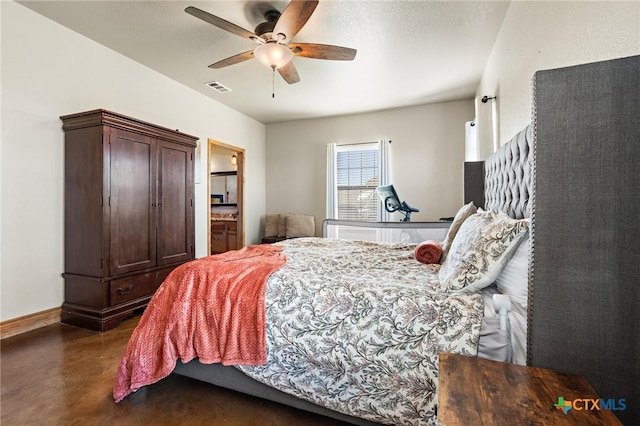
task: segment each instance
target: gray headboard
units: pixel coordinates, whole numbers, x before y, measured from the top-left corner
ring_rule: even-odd
[[[531,217],[531,208],[530,197],[533,188],[532,177],[533,127],[529,124],[507,143],[503,145],[491,156],[485,162],[485,209],[505,212],[510,216],[518,219],[527,217]]]
[[[612,401],[626,400],[626,410],[618,405],[615,413],[624,424],[638,424],[640,413],[640,294],[638,287],[640,272],[640,174],[637,169],[640,159],[640,56],[625,58],[538,72],[534,76],[535,147],[534,156],[534,172],[535,188],[532,207],[532,224],[534,240],[532,294],[528,301],[531,309],[529,351],[530,365],[583,376],[598,394],[612,406]]]

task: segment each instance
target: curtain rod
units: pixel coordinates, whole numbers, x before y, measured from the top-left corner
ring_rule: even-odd
[[[367,142],[353,143],[335,144],[338,146],[346,146],[357,145],[370,144],[374,144],[380,142],[378,141],[373,141],[371,142]],[[389,140],[389,144],[390,143],[393,141]]]

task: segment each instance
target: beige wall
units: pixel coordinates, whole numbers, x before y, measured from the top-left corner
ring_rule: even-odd
[[[197,136],[201,142],[200,184],[196,184],[196,256],[206,256],[208,215],[207,172],[207,137],[246,149],[246,234],[248,243],[257,242],[260,218],[264,215],[264,158],[265,126],[139,64],[51,21],[14,2],[2,1],[0,5],[2,46],[1,184],[0,273],[1,305],[0,320],[5,320],[61,306],[63,299],[63,201],[64,137],[59,116],[99,108],[104,108]]]
[[[266,213],[305,213],[314,215],[318,236],[325,216],[326,166],[326,144],[333,142],[340,144],[376,141],[381,138],[391,138],[391,180],[401,198],[422,211],[412,214],[413,221],[437,220],[444,216],[453,216],[463,202],[464,123],[474,118],[474,103],[470,100],[417,106],[363,114],[296,121],[267,125],[266,179]]]
[[[60,306],[63,290],[63,137],[58,116],[102,107],[201,137],[201,184],[196,185],[196,255],[206,255],[207,198],[206,185],[207,137],[246,149],[245,203],[247,243],[257,242],[260,220],[266,212],[305,212],[315,215],[318,231],[325,216],[325,182],[326,144],[372,141],[385,137],[392,139],[392,180],[401,197],[422,210],[413,220],[431,220],[454,214],[462,201],[462,163],[464,159],[464,122],[477,116],[483,158],[493,152],[490,105],[478,102],[483,95],[497,95],[499,141],[504,142],[530,121],[531,79],[536,70],[640,54],[640,2],[512,2],[478,88],[476,102],[466,101],[419,106],[358,115],[266,125],[266,152],[265,147],[265,126],[10,1],[1,1],[0,5],[2,48],[1,87],[2,91],[0,197],[0,321]]]
[[[477,94],[478,99],[484,95],[497,95],[499,140],[498,146],[508,140],[531,121],[532,83],[533,74],[539,70],[550,69],[603,60],[640,54],[640,1],[615,2],[611,1],[579,1],[575,2],[555,1],[532,2],[528,1],[512,1],[486,67]],[[492,152],[491,129],[490,103],[482,104],[476,100],[483,159]]]

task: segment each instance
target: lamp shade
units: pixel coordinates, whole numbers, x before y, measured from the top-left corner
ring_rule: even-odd
[[[274,42],[270,42],[259,46],[255,48],[254,53],[255,58],[265,65],[270,68],[279,68],[287,64],[291,59],[293,55],[290,49],[283,45]]]

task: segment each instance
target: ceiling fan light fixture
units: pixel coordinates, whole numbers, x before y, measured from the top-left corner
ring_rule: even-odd
[[[192,6],[186,7],[185,12],[193,16],[230,33],[259,44],[255,49],[245,51],[226,58],[209,65],[210,69],[219,69],[255,58],[266,66],[272,69],[272,75],[275,80],[275,69],[288,84],[298,83],[300,79],[295,65],[292,61],[292,56],[327,60],[350,61],[355,58],[357,50],[340,46],[311,43],[291,43],[300,30],[304,27],[318,5],[319,0],[290,0],[282,12],[271,9],[264,14],[266,21],[257,25],[254,33],[224,19]]]
[[[254,57],[267,67],[276,69],[285,65],[291,61],[293,54],[289,48],[283,45],[273,42],[269,42],[255,48],[254,52]]]

